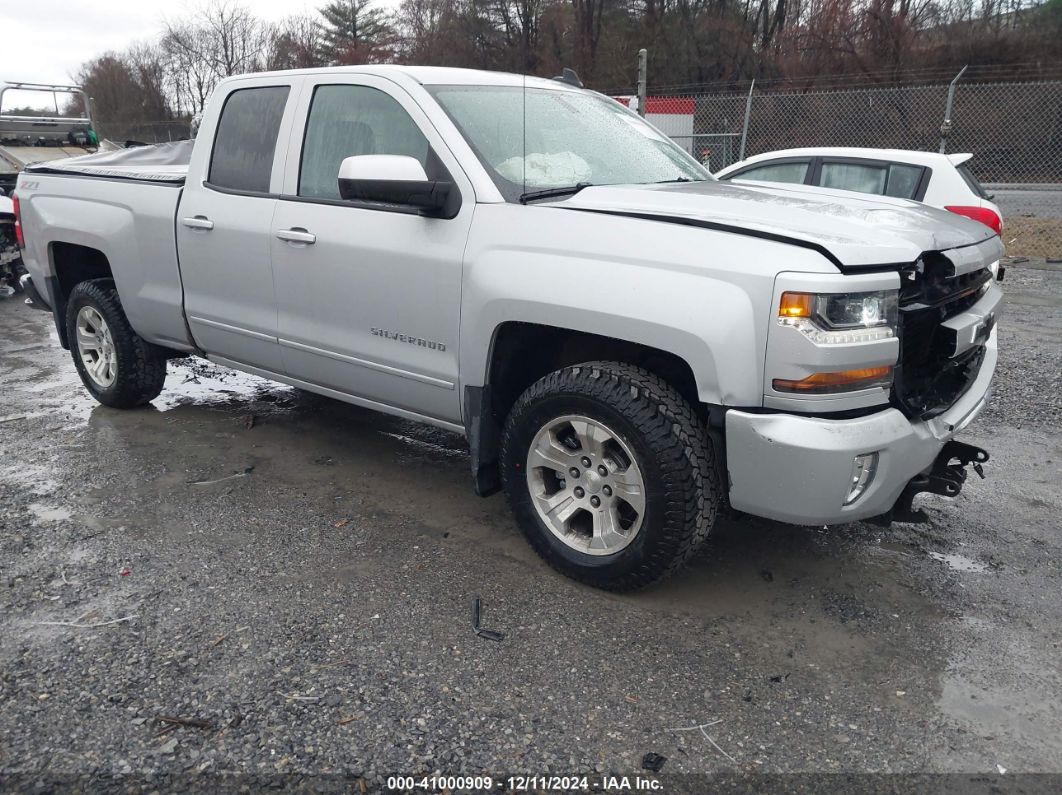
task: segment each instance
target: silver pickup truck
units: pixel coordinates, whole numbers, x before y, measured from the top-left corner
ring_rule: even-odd
[[[20,175],[17,192],[30,301],[50,310],[86,387],[102,404],[123,408],[145,404],[162,390],[168,358],[192,355],[342,400],[464,433],[470,444],[474,487],[483,496],[504,488],[520,527],[536,550],[561,572],[601,588],[641,587],[681,566],[698,549],[722,509],[812,525],[909,516],[917,492],[957,495],[971,465],[979,471],[988,453],[952,439],[984,407],[995,366],[1001,241],[986,225],[912,202],[799,186],[744,187],[717,182],[686,152],[621,104],[568,82],[456,69],[368,66],[247,75],[223,81],[209,102],[195,142],[40,164]]]

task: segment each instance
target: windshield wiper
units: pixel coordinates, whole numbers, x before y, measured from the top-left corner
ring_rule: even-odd
[[[526,192],[520,195],[519,201],[525,204],[531,201],[541,199],[562,197],[573,195],[592,184],[588,182],[581,182],[574,185]]]

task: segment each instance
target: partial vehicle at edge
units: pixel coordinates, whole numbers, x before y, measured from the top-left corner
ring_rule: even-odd
[[[913,200],[941,208],[983,223],[997,234],[1002,235],[1003,219],[1000,209],[978,181],[971,168],[972,153],[942,153],[906,150],[841,147],[809,147],[762,153],[726,167],[716,173],[717,179],[805,184]]]

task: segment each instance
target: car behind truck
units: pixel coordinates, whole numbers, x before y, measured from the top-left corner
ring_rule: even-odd
[[[803,525],[908,515],[913,495],[925,490],[953,497],[988,453],[953,439],[984,407],[997,360],[995,329],[1002,294],[992,275],[1004,248],[984,224],[911,202],[801,186],[741,186],[717,182],[679,147],[617,102],[568,82],[466,70],[369,66],[250,75],[226,80],[214,91],[195,142],[42,164],[20,175],[18,193],[31,301],[50,311],[88,391],[108,407],[138,407],[160,394],[169,358],[192,355],[346,401],[463,433],[469,440],[474,487],[483,496],[504,488],[519,526],[540,555],[566,575],[611,590],[639,587],[681,567],[703,542],[723,508]]]

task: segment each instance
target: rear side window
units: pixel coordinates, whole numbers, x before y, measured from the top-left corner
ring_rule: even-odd
[[[289,91],[287,86],[240,89],[231,93],[226,100],[217,130],[208,177],[208,181],[215,186],[236,190],[265,193],[269,191],[271,174],[280,125]]]
[[[827,161],[822,163],[818,184],[823,187],[854,191],[863,193],[909,199],[913,199],[917,194],[924,170],[921,166],[896,163],[879,163],[831,162]]]
[[[883,195],[887,177],[887,167],[883,166],[849,163],[823,162],[820,174],[819,185],[823,187],[854,191],[865,193]]]
[[[923,171],[922,167],[900,164],[890,164],[886,191],[886,195],[900,198],[911,199],[915,197],[921,180]]]
[[[428,171],[428,142],[416,123],[394,98],[382,91],[371,87],[352,85],[322,85],[315,90],[308,118],[302,153],[298,196],[339,200],[338,176],[340,164],[347,157],[379,154],[412,156]]]
[[[741,179],[788,183],[804,183],[808,170],[810,161],[800,161],[798,162],[788,162],[776,163],[755,167],[731,176],[726,179]]]
[[[957,167],[959,174],[967,185],[978,197],[988,200],[991,198],[984,189],[966,163]]]

